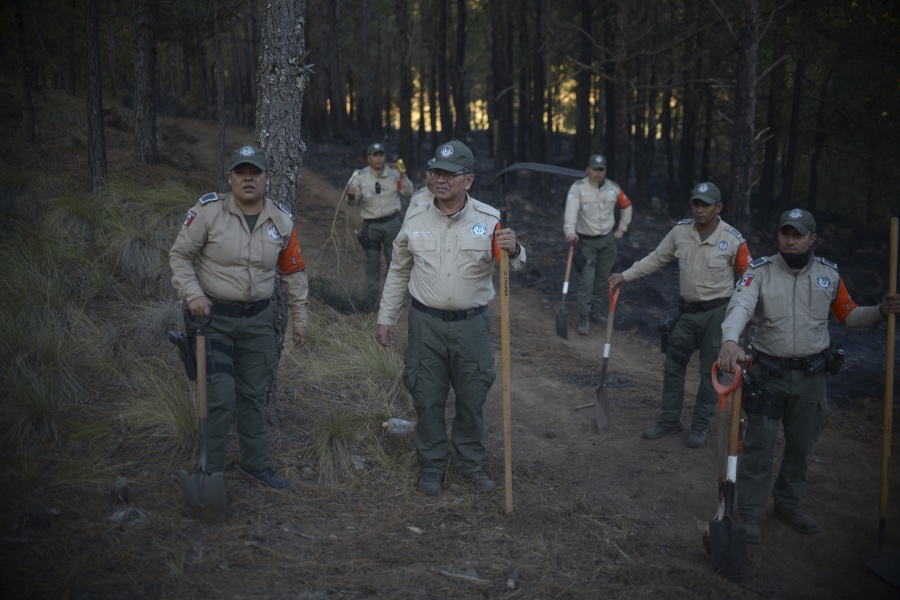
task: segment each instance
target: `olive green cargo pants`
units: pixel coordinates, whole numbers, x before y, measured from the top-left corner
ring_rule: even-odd
[[[214,315],[206,329],[207,338],[227,347],[233,347],[233,356],[214,348],[208,370],[208,438],[207,471],[212,473],[224,471],[228,433],[234,416],[239,437],[242,468],[250,472],[268,467],[268,434],[265,410],[266,391],[274,372],[275,360],[274,309],[269,306],[253,317],[230,317]]]
[[[829,410],[826,394],[826,372],[811,375],[799,370],[786,370],[782,376],[774,375],[759,364],[752,366],[751,379],[763,385],[764,390],[785,400],[784,413],[780,420],[757,414],[747,414],[747,429],[741,454],[737,476],[738,506],[741,515],[760,518],[766,510],[770,489],[776,505],[794,507],[801,504],[808,485],[808,459],[821,433],[827,425]],[[780,467],[774,487],[770,487],[772,478],[774,451],[779,424],[783,425],[785,445]]]
[[[414,309],[409,309],[408,345],[405,354],[405,364],[402,376],[405,387],[411,393],[417,418],[414,442],[421,472],[443,473],[447,470],[449,445],[445,416],[447,398],[451,385],[455,393],[455,411],[452,430],[452,445],[455,452],[454,466],[464,475],[481,469],[486,450],[482,442],[484,431],[483,407],[487,394],[495,379],[491,349],[491,319],[490,310],[469,319],[447,322]]]
[[[392,219],[379,223],[368,221],[364,222],[362,232],[364,237],[368,240],[369,246],[365,251],[366,257],[367,296],[368,300],[376,301],[380,293],[382,268],[381,267],[381,255],[383,254],[387,268],[390,267],[393,247],[393,243],[400,231],[403,222],[399,211]]]
[[[612,231],[611,233],[592,239],[588,239],[581,237],[578,245],[581,253],[585,260],[585,264],[581,268],[577,294],[579,317],[587,317],[591,311],[608,311],[608,302],[609,278],[617,256],[616,240]]]
[[[663,380],[661,421],[668,425],[680,423],[685,394],[686,372],[690,358],[695,350],[699,350],[700,383],[697,390],[691,426],[707,429],[715,412],[717,404],[717,395],[711,381],[712,366],[717,359],[721,344],[721,327],[727,308],[727,304],[705,312],[680,314],[668,338]]]

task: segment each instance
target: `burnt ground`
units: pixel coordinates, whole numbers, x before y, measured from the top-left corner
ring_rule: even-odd
[[[607,386],[614,416],[611,430],[597,434],[592,410],[575,408],[593,401],[606,329],[596,325],[589,336],[575,336],[574,276],[566,304],[570,339],[556,337],[554,322],[560,304],[566,249],[561,230],[563,200],[568,182],[534,181],[523,175],[509,187],[510,223],[528,247],[528,269],[511,277],[512,514],[505,514],[503,428],[498,299],[493,302],[498,379],[486,404],[488,468],[498,482],[497,493],[477,496],[451,471],[443,496],[431,499],[416,493],[411,439],[384,438],[385,450],[398,458],[391,472],[366,471],[351,482],[327,485],[311,478],[299,452],[332,400],[321,390],[291,384],[288,360],[282,363],[284,392],[272,438],[272,459],[293,485],[286,491],[261,490],[231,469],[226,473],[231,504],[227,523],[215,526],[192,521],[181,500],[176,472],[194,459],[190,456],[133,456],[115,473],[132,481],[132,517],[116,520],[106,487],[91,493],[61,485],[38,496],[43,504],[62,507],[62,515],[3,542],[6,597],[75,598],[637,598],[900,598],[900,592],[865,568],[864,557],[877,550],[885,330],[834,332],[847,350],[847,366],[830,384],[833,416],[813,455],[806,509],[820,521],[821,533],[803,537],[766,514],[762,545],[749,547],[749,577],[739,585],[712,573],[697,526],[711,519],[716,509],[718,461],[715,431],[706,448],[688,450],[681,435],[647,443],[639,434],[657,419],[662,365],[655,324],[677,308],[677,280],[674,266],[623,288],[617,305]],[[332,223],[353,228],[359,213],[335,212],[345,180],[362,162],[362,143],[311,146],[305,156],[297,218],[311,273],[334,271],[334,246],[328,242]],[[215,127],[203,122],[163,120],[167,151],[212,174]],[[617,271],[649,252],[673,222],[637,199],[633,226],[621,244]],[[857,300],[873,300],[885,286],[880,265],[868,265],[871,250],[859,259],[838,261]],[[890,488],[887,547],[900,547],[900,485]],[[485,162],[473,188],[473,196],[490,201],[490,165]],[[683,422],[689,422],[697,376],[696,359],[690,367]],[[343,263],[351,278],[361,276],[361,257],[348,250]],[[249,130],[230,130],[228,147],[253,140]],[[772,240],[750,239],[755,255],[767,254]],[[114,398],[95,408],[115,415]],[[15,498],[18,512],[6,518],[22,520],[21,498]]]

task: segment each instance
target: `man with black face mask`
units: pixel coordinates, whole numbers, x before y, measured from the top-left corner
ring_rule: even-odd
[[[816,520],[804,512],[801,505],[807,486],[808,457],[828,420],[829,410],[826,394],[826,370],[835,373],[835,358],[828,331],[829,312],[833,313],[840,323],[849,327],[868,327],[877,325],[891,313],[900,313],[900,295],[884,295],[879,306],[860,307],[852,300],[833,262],[815,256],[810,249],[817,238],[815,218],[807,211],[795,208],[782,214],[778,222],[777,235],[779,254],[755,260],[736,286],[722,325],[722,344],[717,364],[722,371],[733,372],[742,349],[736,344],[746,324],[755,316],[754,360],[744,392],[744,409],[747,414],[747,429],[737,475],[738,505],[749,543],[761,543],[760,520],[767,506],[770,487],[774,501],[773,515],[801,533],[812,534],[819,530]],[[785,445],[777,480],[771,488],[774,450],[779,424],[783,424]]]

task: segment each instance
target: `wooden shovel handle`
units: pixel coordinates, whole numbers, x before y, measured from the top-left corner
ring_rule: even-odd
[[[573,262],[573,258],[575,245],[570,243],[569,249],[566,269],[565,274],[565,283],[566,289],[562,292],[567,293],[567,285],[570,279],[571,270]]]

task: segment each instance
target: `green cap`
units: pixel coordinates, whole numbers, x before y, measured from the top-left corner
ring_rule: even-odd
[[[470,149],[464,144],[457,140],[440,145],[435,154],[435,161],[430,168],[443,170],[455,173],[464,170],[472,171],[474,168],[474,157]]]
[[[604,156],[599,154],[596,154],[591,156],[588,163],[588,167],[592,169],[601,169],[606,170],[606,160]]]
[[[788,226],[792,227],[802,235],[808,232],[816,233],[816,221],[811,213],[802,209],[794,208],[783,213],[779,219],[778,224],[778,229]]]
[[[385,153],[384,146],[380,143],[376,142],[371,144],[370,144],[367,151],[367,155],[372,155],[380,152]]]
[[[693,189],[691,195],[691,201],[698,199],[708,204],[713,205],[721,202],[721,193],[718,187],[714,184],[710,182],[703,182],[696,185]]]
[[[233,152],[231,156],[229,170],[233,170],[237,166],[245,163],[253,165],[264,171],[268,171],[268,163],[266,155],[258,148],[251,146],[243,146]]]

